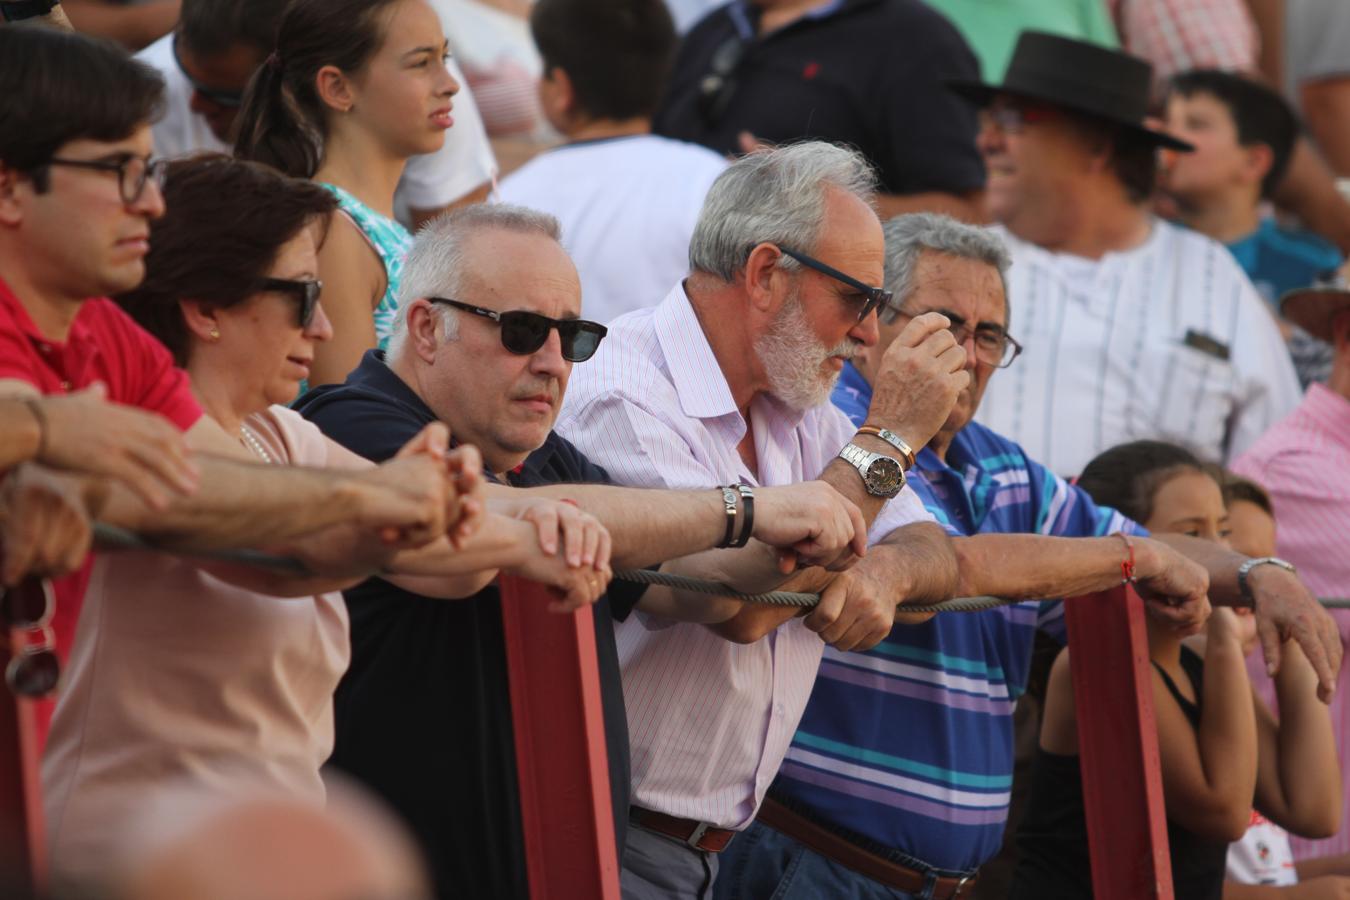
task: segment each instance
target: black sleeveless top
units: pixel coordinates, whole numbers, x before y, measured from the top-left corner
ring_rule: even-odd
[[[1017,831],[1016,842],[1019,854],[1009,900],[1079,900],[1093,896],[1079,757],[1038,751],[1034,768],[1031,797],[1026,816]],[[1167,825],[1175,897],[1181,900],[1221,900],[1228,842],[1204,839],[1168,820]],[[1197,702],[1203,695],[1203,659],[1184,645],[1181,651],[1181,666],[1193,685]],[[1201,706],[1186,699],[1166,672],[1155,665],[1164,683],[1192,725],[1198,729]]]

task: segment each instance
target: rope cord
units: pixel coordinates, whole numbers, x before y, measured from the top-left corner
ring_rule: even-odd
[[[127,549],[150,550],[250,566],[293,575],[310,574],[299,560],[252,550],[189,552],[160,548],[144,538],[124,529],[102,523],[94,523],[95,544],[104,549]],[[734,598],[746,602],[811,609],[819,603],[819,594],[778,591],[755,594],[742,593],[722,583],[645,569],[615,571],[614,577],[621,580]],[[900,611],[909,613],[972,612],[991,609],[1024,601],[988,596],[954,598],[934,604],[900,606]],[[1350,608],[1350,598],[1319,598],[1319,602],[1326,608]]]

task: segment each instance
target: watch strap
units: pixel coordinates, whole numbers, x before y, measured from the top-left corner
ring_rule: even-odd
[[[1298,573],[1294,565],[1282,559],[1275,557],[1258,557],[1245,560],[1239,567],[1237,574],[1238,584],[1244,607],[1255,610],[1256,602],[1249,580],[1251,571],[1262,565],[1272,565],[1294,574]]]
[[[858,428],[858,433],[872,435],[888,443],[901,454],[903,468],[907,471],[915,465],[916,459],[915,452],[905,441],[896,434],[888,429],[880,427],[864,425]]]

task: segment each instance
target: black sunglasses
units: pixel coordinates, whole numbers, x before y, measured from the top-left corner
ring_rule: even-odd
[[[50,582],[31,577],[10,588],[0,587],[0,627],[9,633],[10,640],[3,642],[11,657],[5,668],[5,679],[12,693],[18,696],[36,698],[48,695],[56,688],[60,677],[60,665],[54,649],[54,637],[50,624],[54,609],[54,599]],[[16,633],[38,632],[39,643],[15,642],[12,637]]]
[[[866,297],[857,320],[862,321],[875,310],[888,322],[894,319],[894,311],[890,308],[893,293],[882,288],[871,286],[840,271],[808,255],[780,245],[778,249],[785,255],[804,265],[855,289]]]
[[[547,340],[550,330],[558,329],[563,359],[571,362],[582,362],[594,355],[602,338],[607,334],[607,328],[599,323],[578,319],[556,319],[532,312],[520,310],[499,312],[443,297],[426,297],[429,302],[445,304],[481,317],[491,319],[500,326],[502,344],[509,352],[519,355],[528,355],[540,349]]]
[[[706,124],[715,125],[724,115],[737,88],[735,73],[745,56],[749,45],[738,36],[733,36],[716,47],[711,57],[708,71],[699,79],[697,105],[700,114]]]
[[[261,291],[274,291],[291,294],[298,302],[298,321],[300,329],[305,329],[310,326],[319,301],[323,286],[322,282],[317,280],[296,280],[267,277],[258,280],[256,290]]]
[[[175,33],[171,43],[173,58],[179,70],[188,82],[194,92],[217,106],[233,109],[239,108],[243,105],[244,91],[228,91],[210,87],[199,82],[187,69],[183,64],[178,45],[178,38]]]

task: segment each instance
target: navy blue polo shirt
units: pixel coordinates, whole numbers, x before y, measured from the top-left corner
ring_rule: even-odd
[[[335,695],[336,741],[330,764],[371,787],[394,807],[415,833],[429,861],[439,897],[528,898],[510,700],[499,592],[492,585],[470,598],[453,600],[422,597],[375,577],[343,594],[351,617],[352,662]],[[327,385],[304,394],[295,407],[329,436],[357,454],[376,461],[387,460],[437,416],[383,361],[383,351],[371,350],[342,385]],[[593,608],[616,832],[622,854],[631,786],[627,728],[612,618],[625,618],[641,596],[642,586],[618,582]],[[552,433],[509,482],[522,487],[559,483],[609,483],[609,477],[564,439]]]
[[[1013,770],[1013,704],[1025,689],[1037,626],[1063,637],[1062,604],[1031,601],[975,613],[941,614],[918,626],[897,625],[883,642],[866,653],[825,651],[813,692],[771,794],[806,815],[853,838],[856,843],[898,860],[917,859],[937,868],[964,873],[981,865],[999,850],[1007,817]],[[1030,459],[1019,446],[973,421],[957,434],[942,461],[928,446],[919,451],[909,483],[932,514],[954,535],[1021,533],[1079,537],[1146,532],[1113,509],[1096,505],[1089,496]],[[872,388],[853,367],[846,365],[832,399],[858,425],[866,419]]]
[[[773,144],[812,139],[848,144],[860,150],[879,170],[882,190],[900,195],[931,191],[962,193],[980,189],[985,181],[983,163],[975,147],[976,111],[944,86],[945,80],[980,80],[979,64],[963,37],[948,20],[919,0],[839,0],[766,35],[757,35],[758,9],[743,0],[737,0],[711,13],[693,27],[680,45],[664,99],[652,123],[655,134],[702,144],[723,154],[740,154],[738,136],[743,130]],[[724,85],[717,91],[708,91],[709,78]]]

